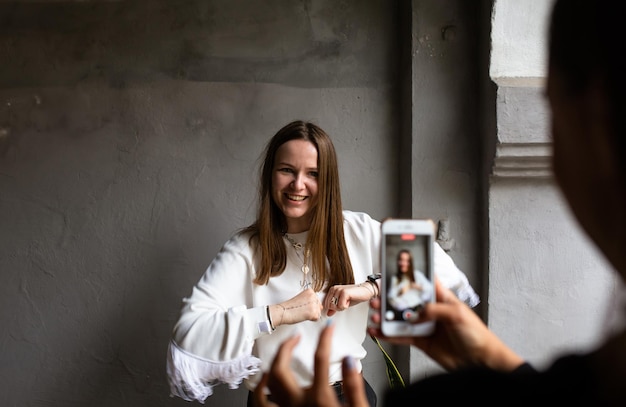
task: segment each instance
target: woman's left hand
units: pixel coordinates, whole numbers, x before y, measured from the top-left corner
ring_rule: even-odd
[[[365,281],[365,283],[349,285],[336,285],[331,287],[328,291],[323,303],[324,308],[327,312],[327,316],[332,316],[338,311],[342,311],[352,306],[372,299],[375,295],[375,290],[371,283]]]

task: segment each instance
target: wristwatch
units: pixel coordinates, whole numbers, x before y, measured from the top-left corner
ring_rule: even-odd
[[[381,279],[382,275],[379,273],[375,273],[377,274],[372,274],[367,276],[367,281],[372,284],[375,288],[377,292],[374,292],[374,297],[379,297],[380,295],[380,287],[377,282],[377,280]]]
[[[376,283],[376,280],[380,279],[383,276],[379,273],[375,274],[372,274],[367,276],[367,280],[373,283]]]

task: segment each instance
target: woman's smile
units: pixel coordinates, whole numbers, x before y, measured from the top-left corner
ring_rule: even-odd
[[[286,194],[288,198],[289,199],[295,201],[302,201],[306,199],[308,197],[304,196],[294,195]]]

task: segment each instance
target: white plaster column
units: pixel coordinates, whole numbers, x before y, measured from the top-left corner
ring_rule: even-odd
[[[552,175],[550,159],[551,149],[549,112],[543,89],[545,82],[548,38],[547,27],[553,2],[544,0],[496,0],[493,7],[492,20],[490,74],[497,87],[496,108],[496,145],[488,191],[489,236],[488,305],[487,319],[490,327],[523,356],[538,366],[548,363],[562,351],[587,349],[602,337],[607,321],[607,308],[614,307],[613,299],[606,296],[616,282],[607,265],[578,226],[560,192]]]

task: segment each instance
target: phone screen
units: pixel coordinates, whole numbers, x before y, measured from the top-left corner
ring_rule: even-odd
[[[406,322],[413,322],[419,317],[419,313],[426,303],[433,300],[434,289],[432,279],[431,263],[429,245],[431,245],[431,236],[407,233],[384,235],[385,243],[386,301],[383,318],[387,321]]]

